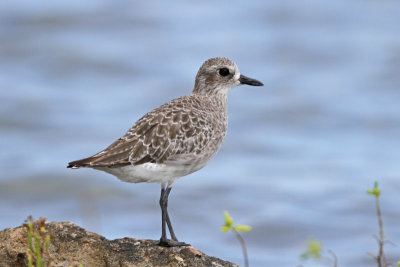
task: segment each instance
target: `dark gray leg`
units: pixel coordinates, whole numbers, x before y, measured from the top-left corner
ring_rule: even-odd
[[[177,241],[179,241],[178,240],[174,232],[169,216],[167,208],[168,206],[168,199],[170,192],[172,188],[173,187],[168,187],[165,191],[164,196],[165,194],[165,204],[166,222],[168,227],[172,240]]]
[[[164,201],[165,189],[162,185],[161,192],[159,203],[161,208],[162,218],[162,235],[160,239],[159,245],[163,245],[163,244],[168,242],[166,234],[166,229],[165,225],[166,221],[166,215],[164,207]]]
[[[158,245],[163,246],[171,247],[172,246],[184,246],[189,244],[182,242],[178,241],[174,232],[168,213],[167,209],[168,203],[168,197],[172,188],[173,187],[166,187],[162,184],[160,199],[159,203],[161,208],[162,216],[162,235],[159,242],[158,241]],[[172,240],[167,240],[166,229],[165,224],[167,224]]]

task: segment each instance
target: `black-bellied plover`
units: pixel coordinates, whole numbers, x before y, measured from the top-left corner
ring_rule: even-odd
[[[73,168],[88,167],[107,172],[116,176],[122,181],[134,183],[145,182],[161,183],[161,194],[159,202],[162,214],[162,234],[158,244],[164,246],[181,246],[187,244],[178,241],[172,227],[167,208],[169,194],[176,179],[201,169],[216,155],[221,146],[226,135],[228,121],[227,110],[227,94],[232,88],[242,84],[257,86],[263,86],[261,82],[242,75],[234,62],[226,58],[212,58],[203,63],[196,76],[194,88],[191,94],[172,100],[148,113],[136,122],[125,135],[100,152],[90,157],[68,163],[67,168]],[[169,230],[171,239],[167,239],[166,226]]]

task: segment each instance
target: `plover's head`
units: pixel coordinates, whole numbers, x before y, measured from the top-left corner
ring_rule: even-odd
[[[200,94],[227,94],[232,88],[242,84],[246,84],[254,86],[263,86],[262,83],[254,79],[241,75],[239,70],[235,63],[227,58],[222,58],[218,57],[216,58],[212,58],[204,62],[197,73],[193,93]]]

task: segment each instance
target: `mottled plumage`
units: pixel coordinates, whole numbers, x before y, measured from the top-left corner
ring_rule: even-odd
[[[124,136],[120,138],[104,150],[88,158],[70,163],[75,167],[117,167],[131,164],[136,165],[149,162],[154,163],[162,163],[169,161],[178,160],[184,156],[192,154],[199,155],[204,153],[209,154],[208,150],[217,148],[214,143],[221,143],[226,133],[227,120],[226,105],[226,97],[212,97],[205,95],[192,95],[194,94],[175,99],[161,106],[146,114],[133,125]]]
[[[263,84],[241,75],[235,63],[226,58],[213,58],[206,61],[201,67],[196,76],[195,84],[192,94],[175,99],[161,106],[146,114],[133,125],[125,135],[100,152],[90,157],[68,163],[68,167],[72,168],[89,167],[110,173],[127,182],[157,182],[162,184],[162,192],[161,199],[167,198],[175,179],[186,175],[198,170],[206,165],[217,153],[226,135],[227,125],[227,94],[234,87],[241,84],[246,84],[259,86]],[[173,240],[177,241],[171,226],[165,204],[165,211],[162,205],[163,217],[163,228],[167,222]],[[165,236],[165,228],[159,244],[166,245],[182,244],[177,242],[173,244]]]

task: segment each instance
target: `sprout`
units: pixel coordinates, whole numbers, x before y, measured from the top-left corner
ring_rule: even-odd
[[[239,232],[247,232],[251,230],[251,227],[247,225],[235,225],[234,222],[233,218],[231,217],[227,211],[224,211],[224,225],[220,229],[224,232],[228,232],[231,230],[234,232],[238,239],[242,247],[243,254],[244,256],[245,266],[248,267],[248,261],[247,250],[245,242]]]
[[[375,180],[374,187],[373,189],[368,189],[367,192],[369,194],[376,195],[374,196],[378,198],[380,195],[380,189],[378,187],[378,182],[376,181]]]
[[[307,243],[306,251],[301,255],[301,258],[305,259],[314,258],[312,259],[317,259],[321,258],[321,254],[322,246],[320,242],[321,241],[315,240],[317,239],[310,238]]]
[[[234,225],[234,221],[227,211],[224,212],[224,217],[225,223],[221,228],[221,229],[223,232],[227,232],[231,230],[241,232],[246,232],[251,231],[251,226],[245,225]]]

